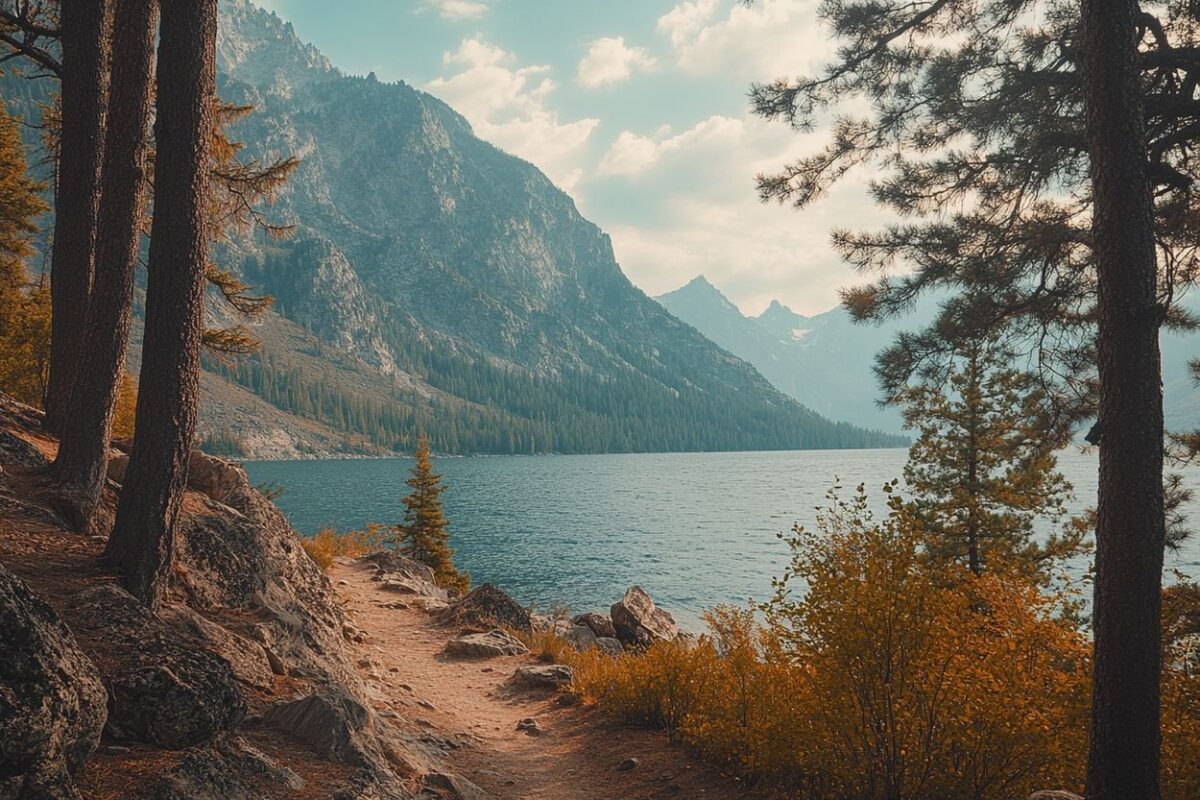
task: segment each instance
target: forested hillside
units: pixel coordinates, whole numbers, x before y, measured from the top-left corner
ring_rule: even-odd
[[[443,102],[408,85],[342,74],[276,16],[242,0],[221,2],[217,87],[223,100],[256,109],[230,129],[233,139],[247,143],[243,162],[295,155],[302,161],[268,215],[295,228],[287,239],[238,234],[217,249],[217,264],[276,300],[273,310],[255,320],[243,320],[218,302],[209,306],[222,324],[248,324],[263,346],[252,356],[206,358],[201,434],[247,456],[291,456],[309,453],[410,449],[420,428],[439,451],[499,453],[762,449],[890,446],[903,441],[823,418],[777,391],[752,368],[677,320],[629,282],[615,260],[608,236],[580,215],[573,201],[534,167],[476,138],[467,122]],[[24,83],[18,104],[28,117],[37,113],[37,90]],[[255,413],[239,390],[248,390],[274,407],[272,414]]]

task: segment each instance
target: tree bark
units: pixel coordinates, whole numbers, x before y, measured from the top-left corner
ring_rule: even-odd
[[[217,24],[217,0],[162,0],[158,58],[154,218],[151,233],[145,331],[134,443],[106,555],[118,568],[125,586],[153,610],[159,606],[173,556],[175,527],[185,488],[197,410],[204,292],[208,244],[206,217],[215,96],[215,43]]]
[[[92,279],[96,219],[99,202],[99,175],[102,153],[105,98],[111,49],[106,24],[109,0],[73,0],[62,3],[60,27],[62,54],[61,91],[61,127],[58,157],[50,285],[52,312],[50,369],[44,405],[45,409],[44,427],[50,432],[59,433],[67,408],[83,338]]]
[[[1163,471],[1163,424],[1156,261],[1151,190],[1147,177],[1142,98],[1136,66],[1136,0],[1082,0],[1082,61],[1088,142],[1094,198],[1093,231],[1099,294],[1098,362],[1100,386],[1100,463],[1094,615],[1094,685],[1087,786],[1088,800],[1159,800],[1160,736],[1159,714],[1161,578],[1164,546]]]
[[[62,422],[61,442],[53,470],[63,492],[60,508],[76,530],[90,530],[106,479],[107,458],[114,413],[128,343],[135,269],[141,237],[141,221],[146,197],[149,135],[157,0],[117,0],[112,37],[119,46],[114,53],[101,182],[102,196],[95,249],[95,271],[83,345],[66,418]]]

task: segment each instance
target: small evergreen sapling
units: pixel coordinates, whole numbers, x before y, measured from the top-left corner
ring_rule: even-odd
[[[434,472],[427,437],[421,436],[415,454],[416,461],[406,482],[413,491],[403,500],[406,510],[404,522],[394,528],[399,540],[399,549],[406,556],[427,565],[433,570],[437,584],[452,591],[464,594],[470,585],[469,576],[459,571],[453,563],[453,551],[449,545],[449,531],[440,496],[444,488],[440,476]]]

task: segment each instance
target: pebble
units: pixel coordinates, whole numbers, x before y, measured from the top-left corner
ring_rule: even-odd
[[[621,762],[618,768],[621,771],[630,771],[636,768],[640,762],[636,757],[630,757]]]

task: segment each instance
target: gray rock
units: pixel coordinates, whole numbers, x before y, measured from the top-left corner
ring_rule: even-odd
[[[523,643],[503,630],[495,629],[485,633],[467,634],[448,641],[444,649],[447,654],[463,657],[486,658],[527,654],[529,650]]]
[[[530,736],[541,736],[544,732],[544,730],[536,719],[531,717],[527,717],[518,722],[516,729],[524,732]]]
[[[423,778],[426,785],[447,794],[450,800],[489,800],[490,796],[479,787],[467,779],[452,773],[430,773]]]
[[[555,688],[570,684],[573,679],[573,672],[569,666],[556,664],[540,666],[522,666],[517,669],[513,677],[514,682],[521,685],[537,688]]]
[[[588,626],[580,624],[573,624],[563,635],[563,640],[574,649],[581,652],[593,649],[597,647],[597,637],[592,630]]]
[[[25,469],[38,469],[48,466],[48,461],[38,448],[25,439],[6,430],[0,430],[0,465]]]
[[[621,771],[630,771],[636,768],[640,763],[639,759],[635,757],[630,757],[622,761],[618,768]]]
[[[1028,800],[1084,800],[1084,798],[1072,792],[1064,790],[1043,790],[1032,793]]]
[[[611,607],[611,616],[617,638],[623,643],[629,645],[647,646],[657,641],[671,641],[678,637],[679,633],[678,627],[669,612],[657,608],[649,595],[639,586],[633,586],[627,591],[622,600]]]
[[[77,798],[72,775],[97,746],[106,718],[106,694],[95,666],[80,649],[74,637],[52,609],[33,594],[24,582],[0,565],[0,705],[0,797]]]
[[[73,598],[75,625],[104,637],[105,658],[99,661],[101,677],[109,695],[107,731],[114,739],[138,741],[179,750],[209,741],[241,720],[247,707],[231,664],[187,630],[170,624],[153,615],[133,597],[115,585],[107,584],[84,590]]]
[[[269,708],[263,717],[264,723],[287,733],[304,743],[320,755],[335,761],[360,765],[369,762],[366,753],[371,733],[371,711],[347,692],[331,690],[292,701],[278,703]]]
[[[245,504],[253,492],[244,469],[236,463],[212,456],[197,450],[190,454],[188,477],[188,488],[205,495],[218,502],[237,508]],[[107,477],[117,483],[123,483],[129,459],[128,455],[117,455],[109,459]]]
[[[261,800],[263,784],[300,791],[306,783],[290,769],[280,767],[266,755],[237,737],[222,737],[211,745],[190,750],[178,764],[154,780],[146,794],[147,800],[210,800],[217,797],[223,800]]]
[[[590,612],[578,615],[572,619],[572,623],[579,625],[585,625],[599,638],[616,638],[616,633],[612,621],[608,616],[594,612]]]
[[[444,623],[476,628],[485,627],[504,627],[521,632],[528,632],[532,630],[531,618],[529,612],[507,594],[491,584],[483,584],[453,604],[439,616]]]
[[[622,643],[617,638],[601,637],[596,638],[596,644],[599,649],[606,654],[612,656],[619,656],[624,650]]]
[[[186,606],[178,605],[169,605],[164,607],[159,616],[167,623],[190,633],[229,663],[237,679],[247,685],[260,690],[270,690],[273,686],[274,670],[266,649],[259,643],[235,633]]]
[[[361,561],[373,564],[381,576],[395,576],[432,583],[436,580],[433,570],[429,566],[394,551],[379,551],[361,557]]]

